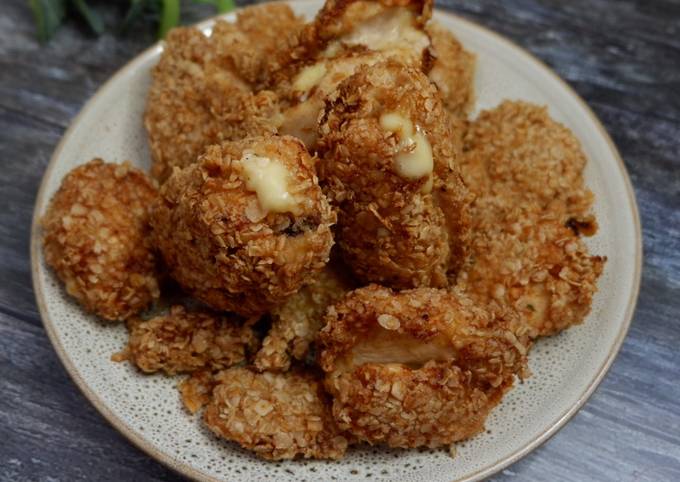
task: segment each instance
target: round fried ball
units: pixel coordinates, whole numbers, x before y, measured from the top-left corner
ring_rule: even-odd
[[[512,385],[515,375],[524,373],[526,349],[502,323],[460,293],[428,288],[421,288],[397,293],[387,288],[371,285],[354,291],[327,311],[326,324],[319,337],[321,366],[326,373],[325,386],[333,398],[332,412],[340,428],[349,432],[359,440],[373,444],[383,443],[393,447],[443,446],[470,437],[483,429],[487,415]]]
[[[185,290],[215,309],[235,312],[246,316],[259,315],[282,303],[326,265],[333,242],[331,228],[336,219],[318,184],[311,158],[300,141],[292,137],[256,137],[210,146],[196,164],[175,172],[161,188],[159,201],[153,205],[151,222],[154,230],[154,239],[173,277]],[[277,166],[284,173],[282,177],[290,204],[283,209],[268,209],[264,197],[268,193],[254,190],[247,165]]]
[[[80,302],[84,308],[108,320],[126,319],[144,309],[160,295],[156,274],[156,264],[149,236],[148,218],[150,205],[157,197],[157,190],[145,174],[127,164],[109,164],[99,159],[95,159],[70,172],[63,180],[60,188],[52,199],[42,221],[45,260],[65,284],[66,291]]]
[[[399,288],[426,286],[442,287],[447,285],[446,273],[458,267],[463,260],[469,221],[467,213],[469,194],[456,167],[460,154],[449,116],[444,109],[437,89],[420,70],[389,60],[383,63],[362,68],[340,84],[336,92],[326,102],[325,110],[320,120],[320,150],[322,157],[320,176],[330,200],[339,208],[337,237],[344,259],[358,277],[365,282],[376,282]],[[395,118],[402,121],[402,126],[390,126]],[[410,165],[419,169],[410,172]]]

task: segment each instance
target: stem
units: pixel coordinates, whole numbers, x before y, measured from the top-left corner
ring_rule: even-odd
[[[162,7],[161,16],[158,33],[158,38],[164,38],[170,29],[174,27],[179,23],[180,9],[180,4],[179,0],[162,0]]]
[[[231,11],[235,8],[235,5],[234,0],[217,0],[217,8],[219,13],[225,13]]]

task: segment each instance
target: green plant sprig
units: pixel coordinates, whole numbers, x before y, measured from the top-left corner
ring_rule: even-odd
[[[105,31],[105,25],[100,15],[84,0],[27,0],[31,9],[35,20],[38,40],[43,44],[50,40],[67,17],[75,16],[85,21],[88,27],[94,34],[99,35]],[[144,12],[151,12],[158,20],[158,38],[164,38],[168,31],[179,24],[181,16],[180,0],[130,0],[130,4],[123,21],[118,30],[122,32],[127,31]],[[210,4],[214,6],[219,13],[227,13],[235,8],[234,0],[192,0],[196,3]]]

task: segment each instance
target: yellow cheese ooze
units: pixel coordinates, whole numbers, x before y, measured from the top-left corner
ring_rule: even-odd
[[[254,192],[263,211],[277,213],[289,212],[294,213],[300,208],[296,199],[289,191],[288,181],[289,173],[285,166],[278,160],[258,156],[252,153],[245,153],[241,161],[247,189]]]
[[[431,145],[426,137],[416,125],[415,129],[412,121],[397,113],[385,113],[380,118],[380,124],[383,129],[398,136],[399,142],[398,146],[399,151],[395,156],[395,161],[394,166],[397,173],[405,179],[412,180],[416,180],[432,174],[434,165]]]

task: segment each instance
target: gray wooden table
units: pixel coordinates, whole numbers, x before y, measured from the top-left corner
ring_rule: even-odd
[[[680,0],[571,0],[449,0],[442,3],[453,11],[506,35],[547,62],[583,96],[601,118],[621,150],[635,187],[644,227],[645,259],[641,295],[633,325],[613,368],[584,409],[548,443],[497,476],[497,480],[680,480],[680,187]],[[67,24],[46,48],[36,44],[33,25],[25,0],[0,0],[0,481],[145,480],[177,480],[181,478],[135,448],[105,422],[71,382],[47,339],[38,314],[31,285],[28,248],[31,215],[36,192],[48,159],[68,124],[95,90],[119,67],[154,40],[152,25],[143,26],[131,36],[118,37],[108,34],[95,40],[78,24]],[[186,21],[195,21],[211,12],[206,6],[189,6]],[[107,19],[114,20],[122,15],[114,2],[108,2]]]

